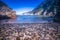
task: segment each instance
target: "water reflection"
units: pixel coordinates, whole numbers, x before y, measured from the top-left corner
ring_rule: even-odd
[[[3,20],[3,22],[16,23],[46,23],[44,22],[48,23],[46,22],[52,22],[53,20],[53,18],[51,17],[42,17],[34,15],[19,15],[21,16],[17,16],[16,19],[13,19]]]

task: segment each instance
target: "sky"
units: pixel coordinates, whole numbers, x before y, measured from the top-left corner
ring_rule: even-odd
[[[42,1],[43,3],[43,0],[1,0],[8,5],[8,6],[14,10],[15,10],[17,15],[21,15],[22,13],[30,11],[37,7]]]

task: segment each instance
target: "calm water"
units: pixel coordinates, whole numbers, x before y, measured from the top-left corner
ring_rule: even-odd
[[[48,23],[46,22],[52,22],[53,18],[51,17],[42,17],[34,15],[30,16],[32,15],[28,16],[30,15],[25,16],[27,15],[19,15],[21,16],[17,16],[16,19],[3,20],[4,22],[15,23],[46,23],[44,22]]]

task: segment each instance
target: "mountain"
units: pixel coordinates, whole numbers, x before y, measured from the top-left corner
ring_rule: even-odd
[[[35,15],[39,15],[42,16],[40,15],[45,16],[50,16],[54,17],[54,21],[60,21],[60,0],[45,0],[40,4],[36,7],[36,8],[31,11],[31,13],[33,13]]]
[[[55,15],[55,11],[56,9],[54,7],[54,0],[46,0],[44,1],[35,8],[32,12],[35,14],[42,15],[51,16]]]
[[[12,8],[8,7],[9,6],[4,3],[5,2],[0,1],[0,19],[4,19],[11,18],[16,18],[16,13]]]

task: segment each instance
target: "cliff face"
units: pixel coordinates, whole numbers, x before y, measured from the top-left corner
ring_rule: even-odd
[[[14,11],[10,8],[4,3],[1,1],[0,2],[0,17],[2,20],[5,16],[9,18],[16,18],[16,12]]]
[[[32,11],[34,14],[47,16],[54,16],[56,14],[55,11],[56,13],[55,2],[54,0],[45,0],[40,4]]]
[[[45,0],[33,10],[31,12],[35,15],[39,15],[46,16],[50,16],[54,17],[55,22],[56,21],[59,21],[60,19],[60,0]]]

